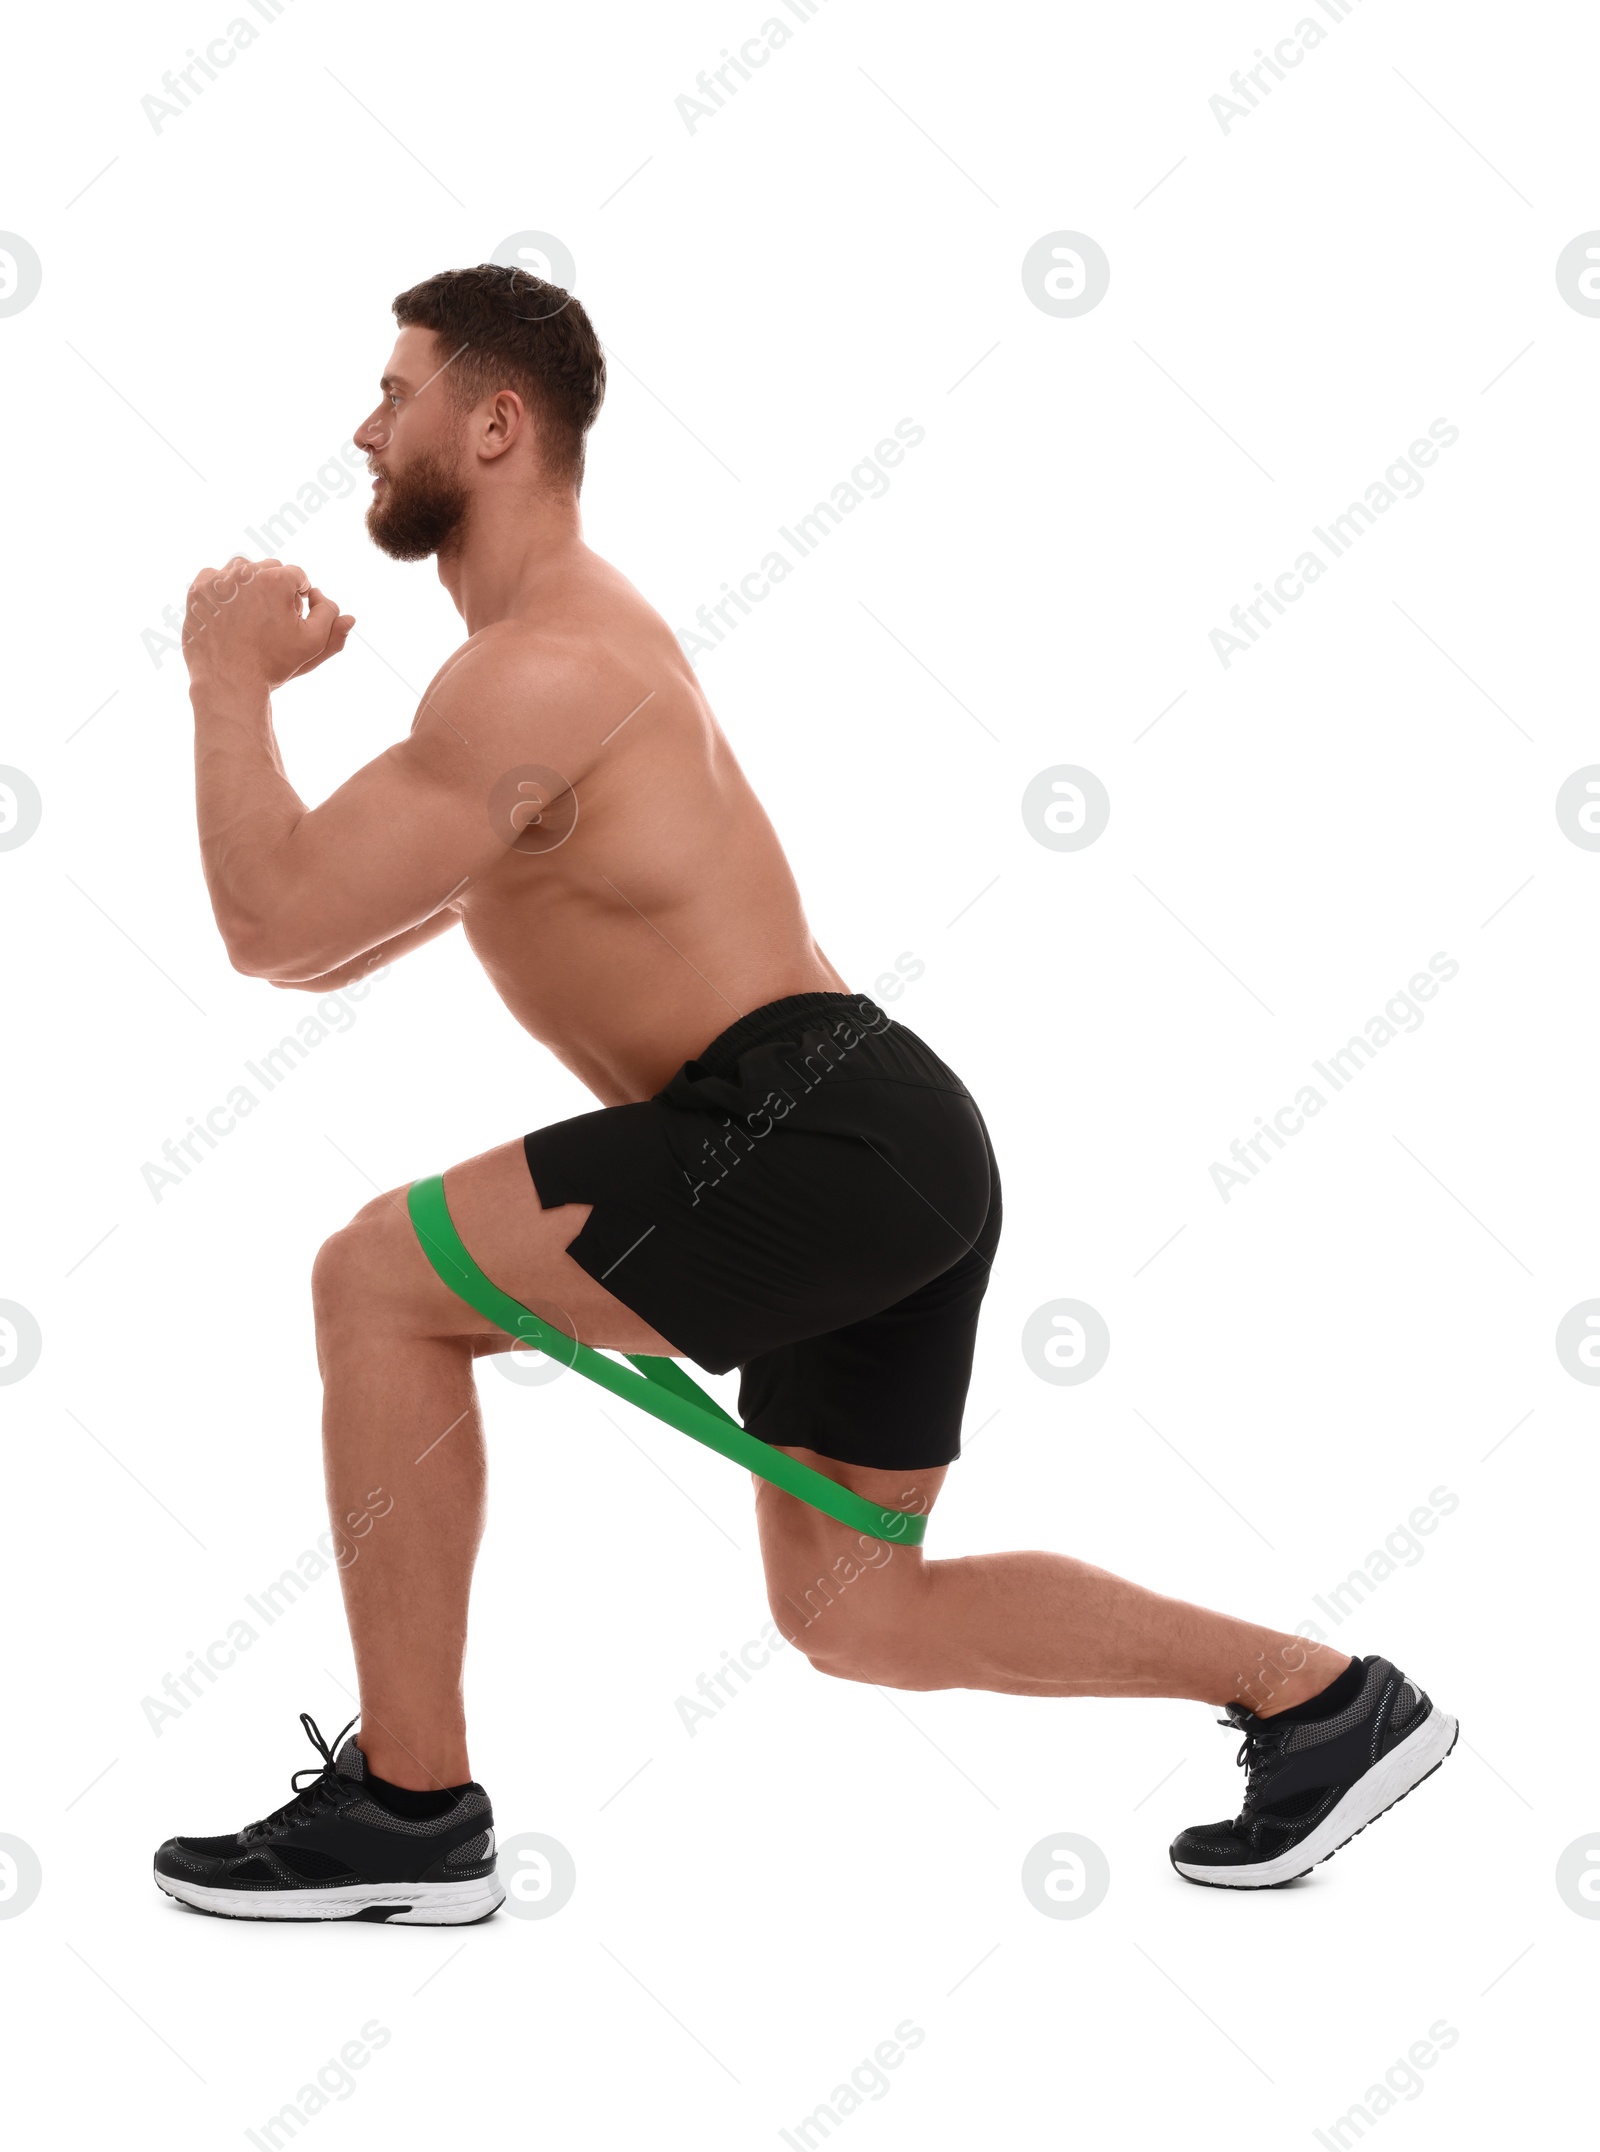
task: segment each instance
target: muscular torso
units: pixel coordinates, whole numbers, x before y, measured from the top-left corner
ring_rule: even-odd
[[[548,651],[552,631],[583,670],[583,721],[560,737],[558,763],[534,691],[523,729],[514,709],[497,724],[494,757],[505,756],[505,772],[484,809],[507,837],[506,849],[453,900],[473,951],[514,1017],[607,1104],[646,1097],[741,1014],[787,994],[846,988],[811,936],[794,880],[772,825],[735,759],[672,632],[623,577],[582,549],[545,590],[527,630]],[[522,813],[511,819],[519,768],[554,772],[571,790],[536,776]],[[514,639],[521,624],[512,620],[493,632]]]

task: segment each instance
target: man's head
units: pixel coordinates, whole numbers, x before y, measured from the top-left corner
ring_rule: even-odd
[[[353,437],[368,456],[376,481],[367,523],[373,540],[394,558],[413,560],[438,552],[460,531],[480,486],[514,481],[533,491],[577,494],[583,477],[586,435],[604,400],[606,361],[582,304],[571,295],[521,269],[485,264],[441,273],[398,295],[392,307],[401,329],[382,381],[380,403]]]

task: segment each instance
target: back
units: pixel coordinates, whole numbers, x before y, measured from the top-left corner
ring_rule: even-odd
[[[737,1016],[783,995],[845,987],[813,941],[793,876],[772,827],[668,626],[618,572],[582,547],[539,595],[538,618],[513,618],[489,630],[526,683],[526,703],[496,733],[508,766],[491,789],[507,843],[502,857],[457,900],[471,945],[510,1011],[607,1104],[646,1096]],[[518,770],[543,808],[536,822],[515,801]],[[551,691],[569,682],[564,716],[551,727]]]

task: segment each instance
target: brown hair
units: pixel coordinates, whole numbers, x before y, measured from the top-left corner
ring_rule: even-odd
[[[398,325],[429,328],[447,350],[446,377],[456,404],[467,409],[504,386],[516,391],[540,419],[544,466],[552,477],[581,489],[587,433],[605,399],[606,371],[603,349],[583,306],[574,296],[520,268],[487,263],[470,268],[443,271],[395,297],[392,308]]]

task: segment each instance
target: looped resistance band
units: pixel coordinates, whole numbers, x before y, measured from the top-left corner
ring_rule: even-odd
[[[918,1545],[924,1537],[926,1518],[885,1509],[819,1473],[747,1431],[689,1378],[673,1359],[628,1354],[636,1374],[558,1330],[493,1284],[469,1254],[450,1216],[441,1175],[414,1182],[408,1193],[408,1210],[424,1255],[443,1283],[498,1328],[533,1347],[840,1522],[863,1533],[903,1545]]]

